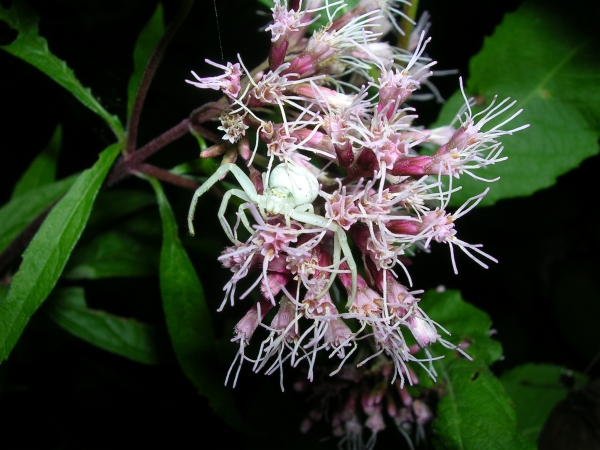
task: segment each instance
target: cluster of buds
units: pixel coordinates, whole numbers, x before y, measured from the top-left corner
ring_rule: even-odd
[[[418,291],[409,291],[408,259],[418,251],[428,251],[433,242],[448,244],[455,273],[454,246],[460,249],[482,266],[493,257],[457,237],[455,221],[475,207],[488,190],[474,197],[453,213],[448,211],[453,179],[465,174],[481,180],[473,171],[503,160],[499,137],[525,128],[504,129],[506,124],[521,112],[509,113],[515,102],[493,100],[486,109],[474,115],[468,98],[453,124],[432,130],[415,125],[414,93],[429,82],[434,62],[425,55],[427,23],[416,24],[406,49],[397,48],[381,40],[395,26],[398,0],[361,0],[357,6],[339,15],[342,2],[275,0],[272,24],[265,29],[272,34],[270,54],[264,66],[250,72],[241,61],[226,66],[206,61],[224,71],[221,75],[187,81],[196,87],[220,90],[225,95],[221,117],[222,141],[204,152],[203,156],[225,155],[221,168],[196,192],[190,213],[190,230],[196,199],[229,171],[235,176],[241,188],[227,191],[218,216],[231,243],[218,260],[234,274],[226,286],[222,307],[260,291],[255,302],[234,329],[239,351],[226,378],[236,383],[243,362],[249,362],[255,371],[283,374],[284,365],[308,364],[307,378],[312,381],[322,353],[340,360],[330,375],[342,372],[347,365],[360,366],[385,358],[390,368],[388,382],[398,386],[401,397],[405,384],[417,382],[408,362],[419,364],[435,380],[436,374],[428,348],[436,342],[467,355],[440,335],[447,332],[419,307]],[[224,216],[230,196],[239,197],[242,201],[233,226]],[[252,357],[245,352],[257,330],[267,330]],[[320,16],[327,16],[327,24],[309,35],[309,28]],[[241,295],[235,292],[239,282],[249,276],[253,281]],[[235,164],[238,154],[243,159],[249,175]],[[418,153],[421,148],[435,149],[431,154]],[[376,430],[375,415],[366,414]],[[412,415],[421,417],[412,402]],[[361,347],[372,349],[366,356]]]
[[[296,391],[311,395],[314,405],[301,425],[301,431],[305,433],[316,423],[327,417],[332,428],[332,434],[340,439],[340,444],[352,449],[373,448],[378,434],[390,424],[396,427],[404,436],[411,448],[413,435],[418,443],[425,438],[425,429],[434,416],[429,405],[437,400],[438,394],[436,390],[419,391],[402,386],[399,380],[390,383],[393,370],[392,364],[384,358],[379,358],[368,368],[344,367],[335,378],[323,377],[317,383],[297,382],[294,386]],[[417,377],[413,372],[412,379],[417,381]]]

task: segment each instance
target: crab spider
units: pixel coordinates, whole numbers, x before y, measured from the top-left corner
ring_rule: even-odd
[[[333,267],[337,270],[340,264],[340,254],[343,253],[352,275],[352,292],[347,304],[351,304],[355,297],[357,289],[357,268],[349,247],[345,230],[328,219],[314,213],[312,204],[318,195],[319,185],[316,177],[306,169],[289,160],[284,163],[277,165],[271,171],[267,187],[262,194],[258,194],[254,185],[250,179],[237,165],[230,163],[220,166],[213,175],[195,191],[190,207],[188,217],[189,234],[194,235],[193,220],[198,199],[229,171],[233,174],[242,189],[231,189],[224,194],[218,213],[218,217],[227,236],[233,243],[237,243],[230,226],[225,217],[225,213],[230,197],[235,196],[248,203],[254,204],[265,219],[270,215],[283,215],[289,228],[291,219],[304,224],[331,230],[334,234]],[[331,276],[327,285],[317,298],[325,294],[331,286],[335,278]],[[244,213],[240,213],[240,218],[246,227],[252,232],[250,225]],[[246,207],[242,204],[240,211]]]

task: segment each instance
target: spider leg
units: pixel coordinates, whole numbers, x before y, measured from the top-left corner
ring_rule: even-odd
[[[347,307],[351,305],[356,296],[357,288],[357,267],[351,252],[344,229],[324,217],[308,212],[301,211],[298,208],[290,212],[289,217],[300,222],[311,225],[328,229],[334,232],[334,259],[333,264],[334,270],[339,269],[340,261],[340,250],[344,255],[347,263],[351,271],[352,277],[352,287],[350,296],[347,303]],[[318,299],[327,292],[333,283],[335,277],[330,277],[327,285],[323,291],[316,297]]]
[[[250,234],[251,234],[255,233],[251,226],[246,215],[245,210],[248,210],[248,203],[243,203],[238,209],[238,214],[240,218],[241,221]]]
[[[330,224],[330,228],[334,233],[334,244],[333,267],[338,270],[340,263],[340,249],[344,255],[351,272],[352,280],[352,284],[351,293],[345,308],[349,308],[354,301],[357,291],[357,267],[348,244],[345,230],[334,223]],[[317,299],[324,295],[329,290],[334,281],[335,277],[331,276],[323,291],[315,298]]]
[[[193,220],[198,199],[207,191],[222,177],[229,171],[234,175],[243,190],[248,197],[247,201],[251,201],[255,204],[258,195],[252,182],[248,176],[236,165],[230,162],[219,167],[212,176],[207,179],[195,192],[191,203],[188,215],[188,226],[190,234],[192,237],[195,233],[193,225]]]
[[[314,209],[312,204],[303,204],[305,205],[300,205],[295,208],[296,211],[302,212],[306,212],[310,214],[314,214]]]
[[[218,217],[221,223],[223,229],[232,243],[236,244],[238,241],[234,236],[230,226],[225,217],[225,212],[230,198],[233,195],[249,203],[251,200],[245,192],[241,190],[237,189],[231,189],[224,194],[218,213]],[[245,226],[249,226],[246,216],[242,213],[241,217],[240,217]],[[240,211],[244,205],[241,205],[239,209]],[[251,228],[250,230],[251,234],[252,232]]]

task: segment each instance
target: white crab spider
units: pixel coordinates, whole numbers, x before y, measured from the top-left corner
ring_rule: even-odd
[[[188,217],[189,234],[194,235],[193,219],[198,199],[229,171],[234,175],[242,189],[231,189],[225,193],[218,212],[218,216],[222,226],[229,239],[235,244],[238,242],[225,218],[225,213],[229,200],[232,195],[255,205],[265,219],[270,215],[283,214],[289,228],[290,218],[304,224],[331,230],[334,234],[333,266],[335,270],[339,269],[341,251],[343,253],[352,275],[352,291],[348,304],[354,300],[357,288],[357,269],[349,247],[345,230],[332,221],[314,213],[312,204],[318,195],[319,185],[316,177],[306,169],[289,160],[276,166],[271,171],[267,187],[262,195],[258,194],[250,178],[236,165],[231,163],[220,166],[212,176],[195,191],[190,207]],[[239,217],[250,232],[253,232],[243,211]],[[336,276],[331,276],[329,282],[317,298],[325,294],[329,289]],[[240,209],[244,208],[243,204]]]

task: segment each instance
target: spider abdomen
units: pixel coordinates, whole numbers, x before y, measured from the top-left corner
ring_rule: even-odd
[[[281,163],[272,169],[269,181],[269,188],[273,191],[280,188],[283,192],[287,191],[293,200],[293,206],[298,206],[312,203],[317,198],[319,190],[319,185],[316,177],[309,171],[295,164],[285,163]]]

